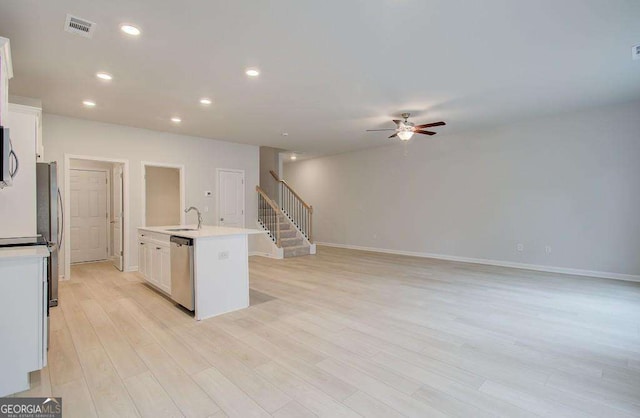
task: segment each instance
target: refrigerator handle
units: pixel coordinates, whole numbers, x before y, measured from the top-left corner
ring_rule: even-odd
[[[10,149],[9,154],[11,159],[12,157],[13,159],[13,166],[10,170],[9,176],[10,174],[11,179],[14,179],[17,174],[19,170],[19,160],[17,154],[16,154],[12,144],[11,139],[9,139]]]
[[[58,224],[58,236],[59,234],[58,241],[58,248],[60,249],[62,246],[63,241],[64,237],[64,208],[60,190],[58,187],[57,191],[57,195],[60,207],[60,213],[57,220]]]

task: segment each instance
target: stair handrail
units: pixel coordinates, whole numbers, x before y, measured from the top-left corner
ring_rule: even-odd
[[[280,231],[280,219],[279,215],[282,213],[278,205],[271,199],[268,196],[261,187],[257,185],[256,190],[259,196],[258,201],[258,219],[262,224],[272,235],[275,239],[276,246],[279,248],[281,247]],[[271,208],[275,214],[275,231],[272,231],[271,228],[274,222],[272,218],[268,220],[260,212],[260,196]]]
[[[276,181],[284,185],[302,204],[312,212],[313,212],[313,207],[304,201],[300,196],[284,179],[280,179],[278,175],[272,170],[270,170],[270,174],[273,176]]]
[[[282,213],[286,215],[297,227],[310,243],[312,243],[312,234],[313,206],[304,201],[300,195],[283,179],[282,179],[272,170],[268,171],[278,183],[280,188],[279,199],[278,203]]]

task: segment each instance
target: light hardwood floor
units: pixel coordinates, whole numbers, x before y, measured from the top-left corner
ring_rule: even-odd
[[[64,417],[115,416],[175,417],[270,416],[280,417],[401,416],[517,417],[532,416],[640,416],[640,284],[560,275],[321,247],[317,255],[277,261],[253,256],[251,263],[252,307],[199,323],[147,286],[133,273],[120,273],[106,263],[73,266],[73,281],[61,283],[59,307],[52,310],[49,367],[33,375],[34,387],[22,396],[63,396]]]

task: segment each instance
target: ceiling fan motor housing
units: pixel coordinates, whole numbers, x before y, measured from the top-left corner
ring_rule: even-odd
[[[398,131],[408,131],[412,132],[416,129],[414,127],[415,125],[416,124],[409,122],[402,122],[398,127]]]

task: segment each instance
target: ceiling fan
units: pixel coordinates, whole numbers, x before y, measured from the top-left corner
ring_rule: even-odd
[[[416,126],[413,122],[408,122],[408,118],[410,117],[410,113],[403,113],[402,116],[405,120],[392,120],[396,125],[396,129],[377,129],[367,130],[367,132],[378,131],[396,131],[389,138],[399,137],[403,141],[409,141],[415,133],[430,135],[435,135],[437,132],[423,130],[423,128],[427,128],[447,125],[443,121],[419,125]]]

